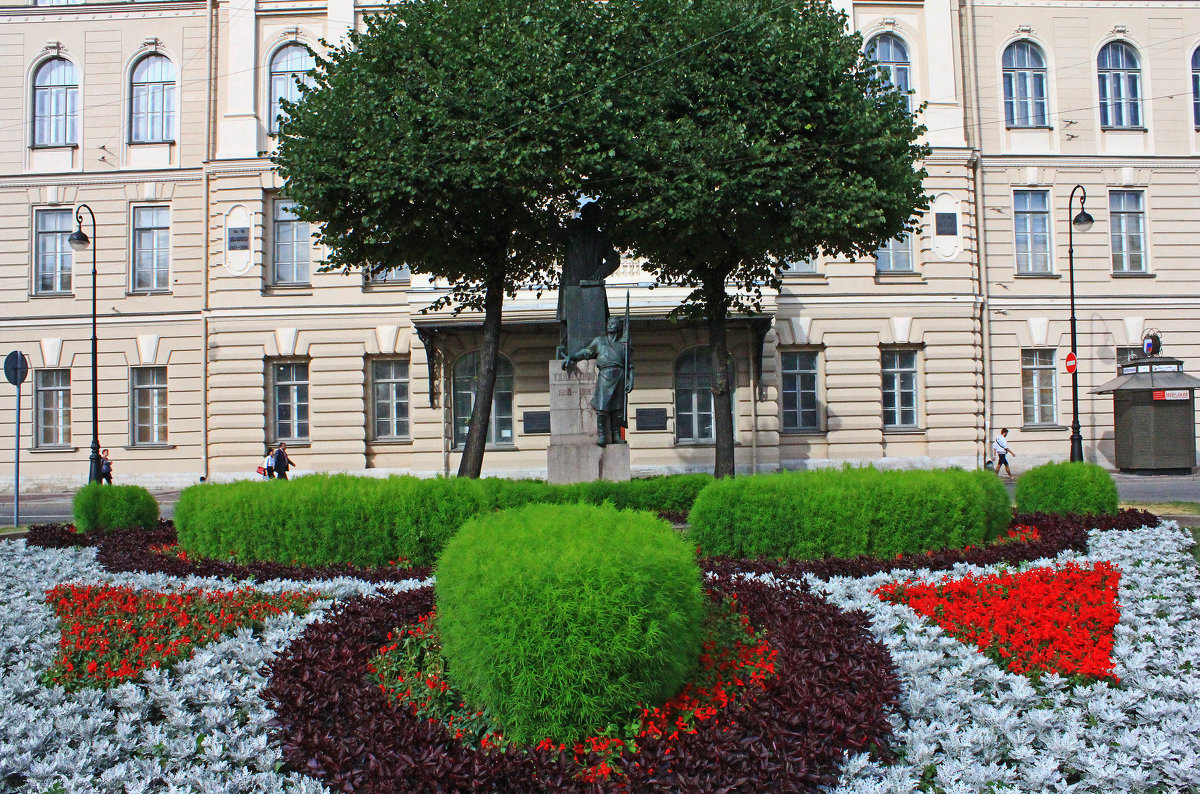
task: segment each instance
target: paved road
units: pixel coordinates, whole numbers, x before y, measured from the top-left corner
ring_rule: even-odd
[[[1120,497],[1123,501],[1160,502],[1180,501],[1189,502],[1200,502],[1200,474],[1184,476],[1147,476],[1114,474]],[[21,524],[63,522],[71,519],[71,494],[61,493],[54,494],[39,493],[21,496]],[[179,490],[153,491],[164,518],[171,518],[179,494]],[[0,495],[0,527],[11,526],[13,514],[13,499],[11,494]]]

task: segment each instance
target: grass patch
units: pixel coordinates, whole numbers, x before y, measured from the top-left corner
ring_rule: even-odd
[[[1144,510],[1160,515],[1193,516],[1200,518],[1200,502],[1183,501],[1148,502],[1136,501],[1123,501],[1120,506]]]

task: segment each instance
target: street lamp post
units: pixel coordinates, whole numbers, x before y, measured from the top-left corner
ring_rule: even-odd
[[[1078,362],[1075,304],[1074,259],[1073,234],[1075,228],[1084,233],[1092,228],[1094,221],[1093,217],[1085,211],[1086,190],[1080,185],[1076,185],[1072,190],[1069,200],[1068,209],[1069,224],[1068,231],[1068,259],[1070,302],[1070,330],[1071,352]],[[1072,420],[1070,440],[1070,462],[1081,462],[1084,458],[1083,453],[1081,427],[1079,414],[1078,373],[1078,363],[1071,373],[1072,385]],[[1072,218],[1071,212],[1077,190],[1079,194],[1079,213]]]
[[[91,346],[92,404],[92,435],[88,483],[100,481],[101,471],[100,446],[98,432],[99,399],[98,394],[98,347],[97,324],[97,275],[96,250],[91,238],[82,230],[82,211],[87,210],[92,225],[92,239],[96,234],[96,224],[94,214],[88,205],[80,204],[76,211],[77,228],[68,238],[69,245],[76,253],[92,248],[91,291],[91,323],[92,327]]]

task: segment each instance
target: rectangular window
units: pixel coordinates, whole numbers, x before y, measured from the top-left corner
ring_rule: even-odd
[[[371,370],[373,394],[374,434],[375,439],[410,439],[409,410],[409,361],[401,359],[373,360]]]
[[[817,273],[817,261],[815,257],[799,260],[785,260],[784,274],[813,274]]]
[[[1049,195],[1047,190],[1016,190],[1014,194],[1014,214],[1015,254],[1016,272],[1022,274],[1047,274],[1051,272],[1050,261],[1050,228]]]
[[[133,208],[133,236],[132,240],[133,266],[132,290],[137,291],[164,291],[169,289],[170,241],[169,207],[163,206],[148,206]]]
[[[273,266],[272,275],[273,283],[277,285],[299,285],[308,284],[310,280],[309,268],[311,241],[308,223],[299,219],[295,212],[295,202],[284,200],[276,200],[274,204],[273,225]]]
[[[35,210],[35,262],[34,289],[36,294],[70,293],[72,287],[72,250],[67,242],[72,230],[71,210],[67,209]]]
[[[132,397],[133,421],[132,444],[137,445],[155,445],[168,443],[168,411],[167,372],[165,367],[137,367],[132,369]]]
[[[366,278],[366,283],[370,285],[382,285],[409,284],[411,281],[411,274],[410,269],[406,266],[399,266],[371,273],[367,273]]]
[[[1022,350],[1022,386],[1023,420],[1026,425],[1057,423],[1056,388],[1055,383],[1055,350]]]
[[[309,421],[308,366],[307,362],[296,362],[274,362],[271,366],[271,407],[273,420],[271,429],[274,441],[307,441],[309,437]]]
[[[912,239],[910,235],[903,235],[888,241],[876,251],[877,273],[908,273],[913,272],[913,262]]]
[[[783,430],[788,431],[818,431],[820,427],[820,419],[817,386],[817,373],[818,355],[816,351],[796,351],[781,353],[781,377],[782,385],[781,398],[783,413]]]
[[[917,428],[917,350],[894,349],[882,351],[882,397],[885,428]]]
[[[37,370],[34,381],[35,391],[35,428],[34,435],[36,447],[53,447],[70,445],[70,417],[71,386],[69,369]]]
[[[1146,271],[1145,255],[1144,216],[1143,195],[1142,191],[1111,191],[1110,196],[1110,216],[1113,271],[1117,273],[1141,273]]]

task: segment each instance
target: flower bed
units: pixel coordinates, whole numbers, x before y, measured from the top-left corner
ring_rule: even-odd
[[[851,618],[886,650],[898,675],[900,709],[890,716],[892,760],[813,741],[803,747],[829,758],[824,775],[839,778],[826,789],[814,768],[792,769],[782,790],[821,790],[843,794],[878,792],[1187,792],[1200,790],[1200,587],[1190,534],[1169,523],[1138,530],[1139,517],[1127,514],[1111,525],[1136,531],[1091,531],[1067,520],[1022,517],[1041,534],[1037,541],[897,560],[824,560],[793,572],[808,583],[784,599],[769,597],[760,609],[798,613],[806,598]],[[372,728],[444,740],[444,727],[413,721],[395,725],[395,709],[373,685],[382,710],[354,720],[358,689],[323,678],[306,691],[315,700],[282,704],[276,714],[264,698],[267,671],[296,658],[334,664],[337,649],[369,659],[383,643],[365,642],[361,624],[325,644],[309,643],[344,613],[378,617],[380,635],[431,608],[429,590],[412,581],[371,584],[353,577],[302,583],[261,577],[251,585],[261,593],[304,589],[321,593],[308,615],[267,617],[257,634],[244,628],[198,649],[171,670],[149,669],[139,678],[104,690],[47,688],[39,678],[52,664],[60,638],[58,622],[45,603],[45,591],[67,582],[106,582],[162,591],[189,587],[224,593],[239,586],[223,578],[199,578],[190,566],[169,575],[155,571],[170,555],[125,553],[151,542],[132,537],[113,545],[109,564],[72,536],[57,550],[17,541],[0,541],[0,780],[2,791],[319,792],[331,790],[303,771],[370,790],[371,775],[407,751],[419,765],[422,744],[370,758]],[[906,605],[884,602],[873,591],[900,580],[935,585],[948,575],[982,577],[1070,563],[1089,566],[1107,562],[1119,567],[1119,621],[1113,631],[1113,681],[1074,682],[1050,673],[1035,681],[1008,671]],[[808,724],[790,719],[770,687],[754,704],[770,711],[756,722],[745,709],[736,718],[756,730],[744,744],[721,736],[715,745],[699,741],[706,733],[681,737],[673,758],[674,783],[638,778],[634,791],[719,789],[723,765],[730,760],[765,773],[790,757],[774,747],[810,733]],[[397,780],[414,790],[520,790],[497,776],[511,770],[516,780],[541,770],[540,791],[598,790],[575,776],[555,752],[534,750],[486,755],[490,772],[474,777],[483,762],[427,752],[431,768]],[[718,582],[733,582],[739,569],[786,576],[785,566],[709,561]],[[856,709],[819,677],[820,692],[837,714],[853,716]],[[387,614],[387,603],[409,591],[405,615]],[[807,629],[815,644],[824,638],[824,618]],[[727,781],[733,790],[756,791],[758,782]],[[302,710],[323,711],[324,722],[298,719]],[[779,593],[768,581],[740,585]],[[223,569],[244,577],[250,570],[232,564]],[[334,730],[346,739],[333,747]],[[169,531],[152,543],[170,542]]]

